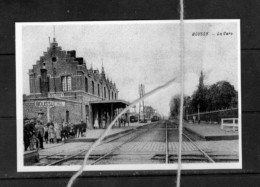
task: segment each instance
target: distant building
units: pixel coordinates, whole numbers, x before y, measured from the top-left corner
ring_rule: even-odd
[[[93,70],[92,65],[88,70],[84,59],[80,57],[76,57],[76,51],[66,51],[61,48],[56,41],[54,37],[47,50],[29,71],[30,94],[23,97],[24,101],[24,118],[36,118],[39,113],[43,113],[44,122],[51,121],[49,120],[60,122],[65,121],[67,122],[78,123],[82,120],[88,123],[88,128],[92,128],[96,119],[98,122],[100,128],[104,122],[108,123],[112,120],[119,109],[125,107],[128,103],[122,100],[118,100],[118,90],[115,84],[106,77],[103,65],[101,71],[97,70]]]

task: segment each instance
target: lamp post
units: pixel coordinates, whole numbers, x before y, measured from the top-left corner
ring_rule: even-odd
[[[198,124],[200,124],[200,112],[199,108],[200,110],[200,105],[199,104],[197,105],[198,109]]]

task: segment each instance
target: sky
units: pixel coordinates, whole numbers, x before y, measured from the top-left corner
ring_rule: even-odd
[[[29,94],[29,79],[28,72],[40,57],[46,51],[49,44],[49,37],[55,37],[58,44],[64,50],[76,50],[77,56],[85,59],[88,68],[92,65],[94,69],[101,69],[102,61],[105,69],[106,75],[115,82],[119,91],[119,99],[123,99],[130,102],[138,98],[138,84],[145,84],[145,92],[148,92],[160,85],[173,78],[177,77],[176,83],[145,100],[145,105],[149,105],[156,109],[160,114],[167,116],[169,113],[169,107],[170,99],[175,95],[180,93],[179,76],[180,78],[179,22],[167,21],[153,21],[131,22],[127,22],[81,22],[80,24],[56,23],[45,23],[48,25],[23,25],[22,32],[23,93]],[[205,75],[205,84],[209,85],[222,80],[227,80],[238,89],[238,39],[237,22],[227,23],[213,22],[209,23],[187,22],[185,25],[185,61],[184,68],[185,76],[184,91],[185,95],[191,95],[197,87],[199,79],[200,72],[203,71]],[[209,32],[209,36],[191,36],[195,32]],[[227,31],[233,35],[218,36],[217,33],[222,33]],[[55,35],[54,32],[54,24],[55,26]]]

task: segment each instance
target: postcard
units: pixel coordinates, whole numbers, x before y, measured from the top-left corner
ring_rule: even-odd
[[[180,20],[167,20],[143,21],[110,21],[88,22],[52,22],[16,23],[16,54],[17,130],[17,164],[18,172],[77,171],[80,167],[86,153],[91,146],[103,133],[120,112],[130,105],[136,99],[141,98],[151,91],[171,80],[175,80],[170,85],[136,104],[120,117],[102,141],[90,154],[85,170],[90,171],[131,170],[176,170],[178,158],[180,109],[180,75],[184,74],[184,91],[182,148],[182,170],[203,169],[242,169],[241,104],[240,20],[184,20],[184,71],[180,72]]]

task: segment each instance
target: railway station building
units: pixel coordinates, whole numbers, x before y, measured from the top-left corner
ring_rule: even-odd
[[[118,99],[118,90],[115,83],[107,78],[105,72],[103,65],[102,64],[101,72],[97,69],[87,68],[86,61],[81,57],[76,57],[76,50],[68,51],[62,50],[54,37],[50,45],[33,67],[29,71],[29,79],[30,95],[23,95],[23,117],[28,119],[37,118],[40,114],[44,122],[53,121],[60,123],[64,122],[78,123],[82,120],[87,123],[87,128],[94,128],[94,121],[98,122],[98,128],[104,128],[113,120],[117,113],[128,105],[128,102]]]

